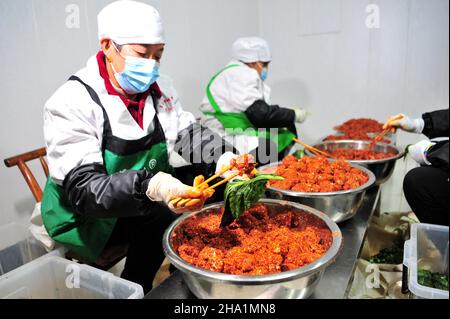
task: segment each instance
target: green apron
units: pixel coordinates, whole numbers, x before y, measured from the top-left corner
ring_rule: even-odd
[[[41,203],[41,213],[45,227],[52,239],[68,248],[88,261],[95,261],[103,250],[114,228],[117,218],[95,218],[89,217],[89,212],[85,215],[75,214],[62,187],[54,183],[51,178],[48,178]],[[84,85],[93,100],[102,108],[104,117],[104,125],[102,149],[104,164],[109,175],[124,170],[137,170],[146,169],[154,173],[161,171],[169,172],[173,171],[169,164],[167,148],[164,132],[156,114],[154,118],[154,132],[137,140],[125,140],[113,135],[106,111],[95,91],[76,76],[72,76],[68,79],[77,81]],[[156,110],[156,102],[154,98],[154,105]]]
[[[232,64],[225,67],[212,77],[206,88],[206,94],[209,101],[215,112],[202,112],[206,115],[213,116],[222,124],[225,129],[232,129],[227,133],[236,134],[242,134],[250,136],[256,136],[272,140],[277,145],[278,153],[283,151],[291,144],[293,139],[296,135],[284,128],[278,129],[278,134],[272,135],[269,130],[258,130],[249,120],[245,113],[241,112],[222,112],[222,111],[214,98],[211,92],[210,88],[215,79],[223,72],[228,69],[235,67],[239,67],[242,65],[236,64]],[[240,129],[236,133],[234,129]]]

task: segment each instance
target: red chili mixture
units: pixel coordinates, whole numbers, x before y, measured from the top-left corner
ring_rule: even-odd
[[[220,228],[220,222],[223,211],[208,211],[196,215],[181,223],[173,232],[172,241],[174,248],[182,259],[198,267],[212,271],[238,275],[262,275],[282,272],[304,266],[320,258],[330,247],[332,243],[332,234],[326,224],[319,218],[309,213],[300,211],[286,211],[278,213],[269,212],[268,208],[262,204],[255,204],[230,225],[224,228]]]
[[[369,136],[367,133],[363,132],[346,132],[342,135],[329,135],[323,139],[325,140],[323,141],[343,140],[356,140],[371,141],[375,138]],[[386,139],[383,139],[378,142],[388,144],[392,142]]]
[[[360,118],[356,119],[351,119],[334,128],[338,131],[354,133],[377,133],[382,131],[383,124],[373,119],[365,118]]]
[[[383,153],[377,152],[371,150],[367,150],[361,149],[362,150],[346,149],[340,149],[328,152],[335,158],[346,160],[373,160],[389,158],[393,157],[398,154],[394,152]]]
[[[368,181],[368,176],[362,171],[353,167],[347,162],[340,160],[329,162],[326,158],[320,157],[304,157],[298,160],[293,156],[287,156],[277,168],[275,174],[286,178],[281,181],[269,181],[269,185],[276,188],[301,192],[332,192],[353,189],[360,187]]]

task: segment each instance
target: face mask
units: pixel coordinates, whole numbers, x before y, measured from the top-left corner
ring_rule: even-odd
[[[147,91],[152,84],[159,78],[159,64],[156,60],[127,56],[123,56],[113,44],[114,47],[125,60],[125,69],[121,72],[116,72],[116,71],[112,63],[111,64],[116,80],[124,91],[129,94],[135,94]]]
[[[267,79],[268,73],[268,69],[266,68],[262,68],[260,76],[263,82],[264,81]]]

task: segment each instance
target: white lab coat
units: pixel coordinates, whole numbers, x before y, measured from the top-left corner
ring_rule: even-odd
[[[212,95],[223,112],[245,112],[256,100],[263,100],[270,105],[270,87],[262,81],[258,72],[241,62],[233,59],[228,65],[233,64],[239,64],[241,67],[234,67],[226,70],[215,79],[210,88]],[[258,138],[254,136],[241,135],[233,136],[225,136],[225,130],[222,124],[212,116],[205,116],[203,120],[203,125],[209,128],[225,138],[229,143],[233,144],[240,153],[246,153],[258,147]],[[199,109],[203,112],[215,112],[209,101],[206,94]]]
[[[76,81],[67,81],[49,98],[44,107],[44,134],[50,175],[54,182],[61,185],[67,173],[78,165],[97,163],[103,164],[103,160],[101,147],[102,143],[104,118],[103,111],[92,99],[83,85]],[[154,129],[153,120],[156,113],[153,106],[153,100],[151,96],[147,98],[144,110],[143,129],[138,125],[131,115],[119,96],[109,95],[106,90],[103,79],[100,75],[96,55],[88,60],[86,67],[74,74],[96,91],[108,115],[113,135],[124,139],[135,140],[150,134]],[[168,145],[169,159],[170,164],[175,167],[187,165],[186,161],[173,150],[179,132],[195,122],[195,117],[190,113],[184,111],[170,78],[162,75],[157,81],[162,93],[158,107],[158,118],[163,128]],[[31,219],[30,231],[34,236],[47,250],[51,250],[55,247],[55,243],[48,234],[43,224],[39,205],[38,203]]]
[[[84,164],[98,163],[103,164],[102,151],[101,151],[103,127],[104,122],[102,109],[92,100],[85,87],[76,81],[67,81],[46,102],[44,112],[44,132],[50,175],[56,183],[61,184],[68,172],[75,167]],[[134,120],[119,96],[109,95],[106,90],[103,79],[100,75],[96,57],[92,56],[87,62],[87,66],[76,73],[79,78],[94,89],[98,95],[108,115],[113,135],[125,139],[134,140],[146,136],[154,130],[153,120],[155,113],[151,96],[147,98],[144,110],[143,129]],[[157,81],[163,95],[159,101],[158,110],[158,118],[163,128],[168,143],[169,159],[172,166],[182,166],[187,164],[173,149],[179,132],[195,122],[195,117],[190,113],[184,111],[170,79],[164,75]]]

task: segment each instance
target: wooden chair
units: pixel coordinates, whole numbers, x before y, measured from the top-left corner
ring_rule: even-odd
[[[39,159],[45,175],[47,178],[49,175],[49,171],[47,163],[45,159],[46,153],[46,148],[40,148],[35,150],[31,151],[11,157],[4,160],[5,166],[10,167],[17,166],[22,174],[36,201],[39,202],[42,200],[43,193],[42,189],[27,164],[31,160]],[[106,249],[98,259],[93,263],[86,263],[92,266],[104,270],[108,270],[126,256],[128,247],[125,244],[120,246],[114,246]],[[73,252],[69,251],[65,254],[67,259],[75,259],[83,263],[83,260]]]

